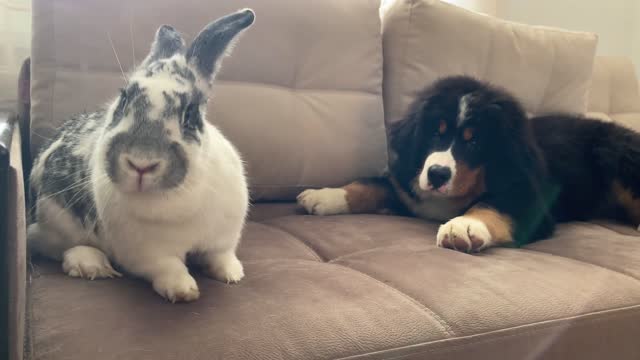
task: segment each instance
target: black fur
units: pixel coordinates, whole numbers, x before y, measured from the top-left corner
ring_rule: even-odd
[[[545,116],[529,119],[518,100],[504,90],[466,76],[455,76],[442,79],[419,94],[405,118],[391,127],[389,134],[391,155],[390,174],[397,182],[402,190],[418,201],[429,201],[414,191],[413,182],[421,170],[429,154],[451,148],[454,159],[463,162],[473,169],[483,166],[485,190],[482,195],[470,200],[466,207],[460,209],[460,214],[475,205],[488,206],[513,219],[515,243],[522,245],[551,235],[556,221],[582,220],[601,215],[613,217],[621,212],[611,193],[612,183],[617,180],[640,198],[640,134],[614,124],[570,115]],[[459,118],[460,99],[470,93],[466,116]],[[462,140],[462,128],[472,128],[475,134],[472,141]],[[439,124],[443,119],[453,131],[448,131],[443,135],[438,133]]]
[[[560,195],[553,212],[559,221],[585,220],[598,216],[616,217],[621,220],[628,220],[617,204],[611,201],[610,191],[614,181],[619,181],[622,186],[632,192],[635,197],[640,197],[640,134],[616,124],[576,116],[550,115],[532,119],[532,128],[537,140],[547,159],[547,163],[554,180],[561,188]]]
[[[88,170],[83,159],[72,154],[73,148],[68,145],[61,145],[47,157],[45,167],[56,170],[50,172],[49,176],[43,179],[41,190],[43,194],[54,194],[50,196],[70,210],[84,225],[96,221],[96,213],[93,199],[88,182],[89,176]],[[59,189],[67,189],[61,193]]]
[[[42,178],[39,189],[30,189],[31,194],[34,198],[30,216],[35,220],[35,197],[47,197],[57,201],[62,206],[70,210],[85,226],[92,227],[95,232],[97,228],[97,215],[92,194],[90,190],[89,177],[89,170],[85,160],[73,153],[73,149],[77,146],[81,137],[95,131],[104,115],[104,110],[93,113],[79,114],[63,124],[58,135],[54,138],[50,139],[45,149],[55,142],[59,140],[63,143],[49,154],[47,158],[40,160],[45,162],[45,166],[48,170],[47,175]]]

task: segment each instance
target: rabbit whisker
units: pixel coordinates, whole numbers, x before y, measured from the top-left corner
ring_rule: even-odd
[[[112,49],[122,74],[122,76],[127,86],[129,85],[129,83],[124,71],[122,65],[120,61],[116,50],[112,40],[111,36],[109,32],[107,32],[107,36]]]

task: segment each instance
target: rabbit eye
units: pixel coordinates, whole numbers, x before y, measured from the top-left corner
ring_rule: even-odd
[[[194,131],[201,130],[202,128],[201,120],[198,107],[196,104],[190,104],[186,109],[183,116],[183,120],[182,125],[185,130]]]
[[[116,112],[121,113],[123,112],[125,107],[126,107],[128,101],[127,96],[125,89],[120,89],[120,97],[118,105],[116,109]]]
[[[120,89],[120,94],[118,104],[114,111],[110,125],[109,123],[109,128],[112,128],[118,125],[118,124],[125,114],[125,109],[127,105],[128,101],[126,92],[124,89]]]

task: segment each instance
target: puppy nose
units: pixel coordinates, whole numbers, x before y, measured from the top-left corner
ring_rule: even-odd
[[[127,161],[127,165],[132,169],[139,173],[141,175],[154,172],[159,166],[159,161],[134,159],[128,158]]]
[[[451,170],[449,167],[437,165],[433,165],[428,168],[427,176],[430,184],[436,189],[440,187],[450,180],[451,176]]]

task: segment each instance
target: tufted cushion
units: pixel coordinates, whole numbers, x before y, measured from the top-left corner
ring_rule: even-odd
[[[378,9],[379,2],[374,0],[299,0],[247,0],[240,3],[234,0],[207,1],[188,0],[180,2],[172,0],[154,1],[152,6],[146,2],[119,0],[110,1],[36,0],[34,4],[32,110],[34,147],[38,148],[69,115],[85,110],[93,110],[115,95],[124,82],[109,42],[109,34],[125,71],[147,54],[155,30],[163,23],[174,25],[189,42],[201,28],[213,19],[245,6],[254,8],[257,18],[254,27],[247,32],[223,65],[209,109],[209,120],[219,127],[239,149],[247,162],[254,199],[292,199],[302,188],[338,185],[357,177],[377,175],[386,167],[386,149],[382,97],[382,50]]]
[[[589,115],[595,116],[604,117],[640,132],[640,94],[637,77],[635,71],[634,65],[629,58],[620,56],[598,56],[595,60],[593,71],[593,75],[589,98]]]
[[[528,112],[535,114],[558,111],[582,113],[586,111],[587,95],[597,41],[596,34],[565,31],[551,28],[531,26],[501,20],[469,11],[437,0],[397,0],[383,12],[383,33],[385,64],[385,113],[387,121],[396,121],[402,117],[408,105],[419,90],[440,77],[455,74],[468,74],[504,86],[521,99]]]
[[[562,224],[552,240],[538,242],[521,249],[496,248],[475,256],[434,247],[437,224],[410,218],[370,215],[354,215],[323,217],[298,215],[294,206],[284,204],[262,205],[255,206],[238,251],[248,276],[237,285],[228,285],[197,275],[202,297],[194,303],[174,305],[162,300],[147,283],[128,278],[92,281],[69,278],[62,274],[60,264],[38,260],[35,264],[32,284],[34,360],[55,359],[339,359],[425,359],[446,360],[469,359],[487,360],[506,359],[599,359],[636,360],[640,352],[637,336],[640,326],[640,253],[638,233],[629,237],[595,224],[580,223]]]

